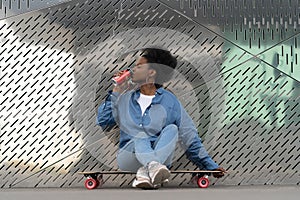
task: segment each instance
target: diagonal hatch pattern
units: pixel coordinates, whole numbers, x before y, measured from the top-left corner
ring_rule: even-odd
[[[253,9],[253,2],[262,4],[262,1],[237,1],[98,1],[90,0],[84,2],[77,0],[9,18],[0,21],[1,67],[0,75],[1,99],[0,103],[1,117],[1,157],[1,187],[74,187],[81,186],[84,178],[78,175],[77,171],[106,170],[117,169],[115,155],[118,148],[118,127],[108,130],[102,130],[95,125],[96,108],[106,96],[106,91],[112,88],[110,80],[114,72],[132,65],[138,49],[148,46],[159,45],[169,49],[178,56],[179,63],[173,78],[166,86],[177,95],[193,119],[208,150],[215,160],[231,172],[225,178],[218,180],[212,179],[212,184],[227,185],[269,184],[299,184],[299,100],[299,86],[297,68],[298,12],[297,1],[290,1],[284,6],[281,1],[273,1],[270,9],[265,6],[256,13]],[[134,177],[128,175],[116,176],[106,176],[106,187],[115,186],[129,187]],[[178,146],[172,169],[196,169],[186,158],[182,150]],[[171,177],[171,185],[187,186],[190,175],[176,175]],[[223,9],[225,16],[217,15],[216,8]],[[258,18],[262,11],[266,11],[267,16]],[[278,15],[271,14],[276,6]],[[248,17],[237,17],[245,12]],[[184,6],[190,2],[192,6]],[[283,66],[284,61],[289,67]]]
[[[218,159],[223,159],[225,165],[230,165],[232,170],[233,179],[239,184],[247,184],[251,182],[257,184],[276,183],[288,181],[297,184],[299,176],[299,165],[297,152],[299,140],[299,115],[296,114],[299,107],[299,83],[288,77],[282,76],[278,73],[274,73],[273,69],[265,66],[263,62],[254,59],[224,75],[225,86],[227,85],[225,93],[227,94],[226,103],[226,116],[223,120],[225,124],[218,131],[222,132],[222,141],[216,149],[218,149]]]

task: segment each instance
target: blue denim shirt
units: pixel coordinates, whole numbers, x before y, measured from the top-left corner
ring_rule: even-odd
[[[179,133],[179,140],[188,158],[201,169],[213,170],[219,167],[208,154],[200,139],[196,128],[192,120],[174,94],[162,88],[158,88],[151,104],[146,110],[142,117],[140,105],[137,101],[140,95],[140,90],[131,90],[121,95],[118,93],[110,91],[104,102],[98,107],[97,124],[104,128],[116,125],[117,123],[120,128],[120,142],[119,147],[122,148],[129,141],[135,137],[138,133],[142,131],[148,134],[150,139],[153,141],[158,137],[162,129],[168,125],[174,124],[178,127]]]

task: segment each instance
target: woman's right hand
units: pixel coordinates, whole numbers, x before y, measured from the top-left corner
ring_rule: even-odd
[[[125,91],[130,88],[131,84],[127,81],[124,81],[123,83],[115,85],[113,89],[113,92],[123,93]],[[115,73],[113,77],[120,76],[122,75],[122,71],[117,72],[116,75]]]
[[[128,89],[129,87],[127,81],[124,81],[122,84],[118,85],[117,85],[113,88],[113,92],[116,92],[121,93]]]

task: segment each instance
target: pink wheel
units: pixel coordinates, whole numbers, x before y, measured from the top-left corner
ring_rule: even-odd
[[[207,188],[209,184],[209,182],[208,178],[204,177],[200,177],[197,182],[197,183],[200,189],[201,188]]]
[[[100,183],[96,180],[91,178],[87,178],[89,179],[86,179],[85,183],[85,187],[90,190],[95,189],[99,184]]]

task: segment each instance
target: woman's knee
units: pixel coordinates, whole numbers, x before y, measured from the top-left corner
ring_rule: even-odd
[[[117,158],[116,158],[119,169],[123,171],[129,171],[136,172],[141,165],[136,158],[134,152],[123,152],[118,154],[117,153]]]
[[[178,128],[175,124],[171,124],[167,126],[164,128],[165,133],[166,132],[168,132],[174,135],[178,135]]]

